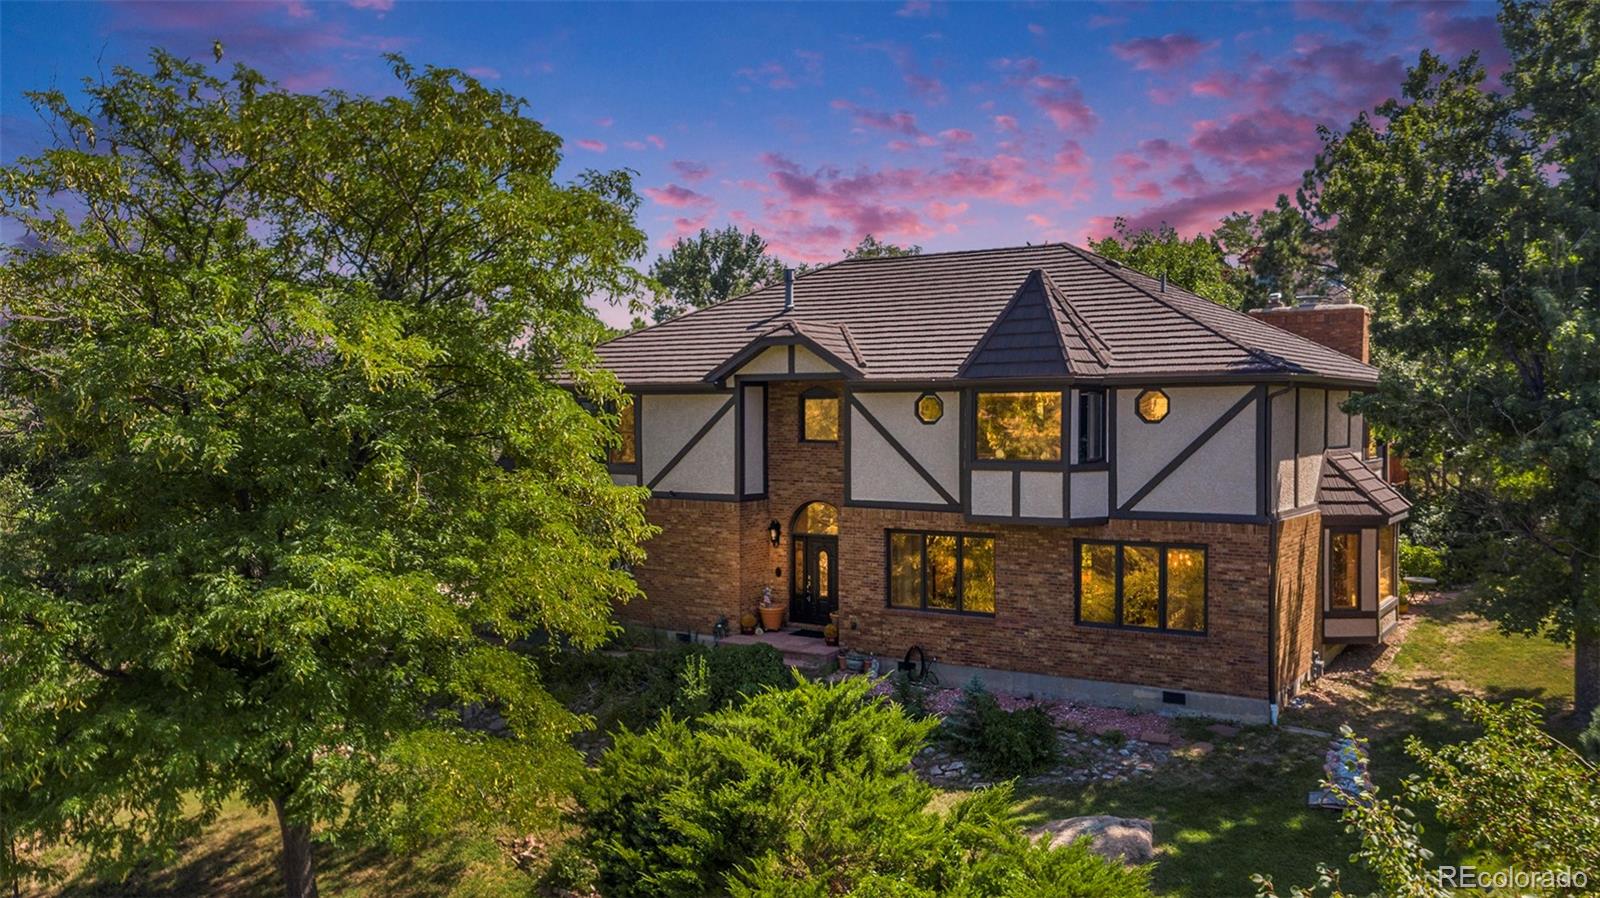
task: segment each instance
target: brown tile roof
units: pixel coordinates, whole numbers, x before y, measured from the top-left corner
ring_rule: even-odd
[[[847,361],[858,360],[856,377],[871,381],[922,381],[954,379],[1013,300],[1028,292],[1033,324],[1017,327],[984,363],[991,376],[1012,376],[1005,351],[1015,351],[1018,370],[1048,364],[1052,350],[1036,341],[1053,335],[1038,311],[1048,309],[1066,366],[1075,379],[1129,382],[1223,379],[1245,381],[1301,379],[1359,386],[1376,384],[1377,371],[1344,355],[1169,285],[1163,293],[1157,280],[1065,243],[839,262],[800,275],[794,284],[795,309],[785,313],[781,282],[608,342],[598,348],[603,361],[630,387],[701,385],[734,356],[758,344],[807,339]],[[773,334],[785,322],[799,323],[793,334]]]
[[[1326,452],[1320,479],[1317,502],[1326,523],[1385,523],[1405,517],[1412,505],[1351,450]]]

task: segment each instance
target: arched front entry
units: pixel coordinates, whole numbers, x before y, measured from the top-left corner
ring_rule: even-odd
[[[822,625],[828,624],[830,613],[837,610],[838,558],[838,509],[826,502],[811,502],[798,509],[794,516],[790,530],[794,556],[791,565],[791,599],[790,620],[796,623]]]

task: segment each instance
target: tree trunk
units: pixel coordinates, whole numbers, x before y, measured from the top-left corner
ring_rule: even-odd
[[[287,898],[317,898],[314,849],[309,825],[291,822],[286,815],[284,799],[274,799],[273,804],[279,821],[282,840],[280,867],[283,876]]]
[[[1574,638],[1575,646],[1575,715],[1581,727],[1587,725],[1600,702],[1600,630],[1580,625],[1576,630]]]

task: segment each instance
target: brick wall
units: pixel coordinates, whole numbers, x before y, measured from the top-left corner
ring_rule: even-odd
[[[1277,567],[1276,610],[1278,620],[1277,653],[1277,684],[1280,698],[1292,697],[1310,674],[1313,652],[1321,650],[1319,565],[1321,544],[1321,514],[1310,513],[1283,520],[1278,525],[1276,563]]]
[[[651,499],[650,516],[666,530],[647,546],[651,558],[635,572],[649,598],[620,610],[621,618],[667,629],[707,632],[720,613],[736,623],[739,612],[753,608],[763,585],[784,601],[788,598],[792,515],[802,504],[820,499],[840,507],[840,641],[848,647],[896,660],[914,643],[946,663],[1262,698],[1267,694],[1267,631],[1268,533],[1264,525],[1122,520],[1091,528],[976,525],[956,513],[843,507],[843,458],[841,445],[798,443],[798,395],[812,383],[774,383],[769,390],[768,498],[740,503]],[[1202,543],[1208,546],[1208,632],[1197,636],[1077,627],[1074,619],[1073,540],[1080,538]],[[987,533],[996,535],[996,613],[992,618],[886,608],[886,530],[895,528]],[[776,518],[784,530],[778,549],[767,540],[767,524]]]
[[[1334,349],[1365,363],[1369,362],[1369,312],[1365,306],[1351,304],[1339,305],[1325,304],[1249,310],[1252,317]]]
[[[1267,539],[1265,526],[1188,522],[1120,521],[1089,528],[995,526],[968,523],[957,513],[850,508],[848,528],[841,533],[841,562],[849,587],[841,587],[841,641],[854,648],[898,660],[912,644],[947,663],[1263,698],[1267,691]],[[1073,540],[1081,538],[1199,543],[1208,546],[1208,619],[1206,635],[1160,634],[1074,625]],[[935,529],[996,535],[996,613],[989,617],[886,608],[885,529]]]

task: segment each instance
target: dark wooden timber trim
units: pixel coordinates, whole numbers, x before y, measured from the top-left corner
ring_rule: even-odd
[[[1258,388],[1249,391],[1192,441],[1117,509],[1119,515],[1126,515],[1196,453],[1201,448],[1252,403],[1258,401],[1261,392]]]
[[[653,490],[700,442],[735,405],[739,396],[735,393],[718,410],[685,444],[646,485]],[[726,498],[738,498],[738,490],[735,488],[734,494]]]
[[[959,508],[961,504],[959,499],[948,491],[887,429],[863,404],[852,395],[848,395],[847,400],[850,408],[854,409],[900,456],[931,488],[953,508]]]

